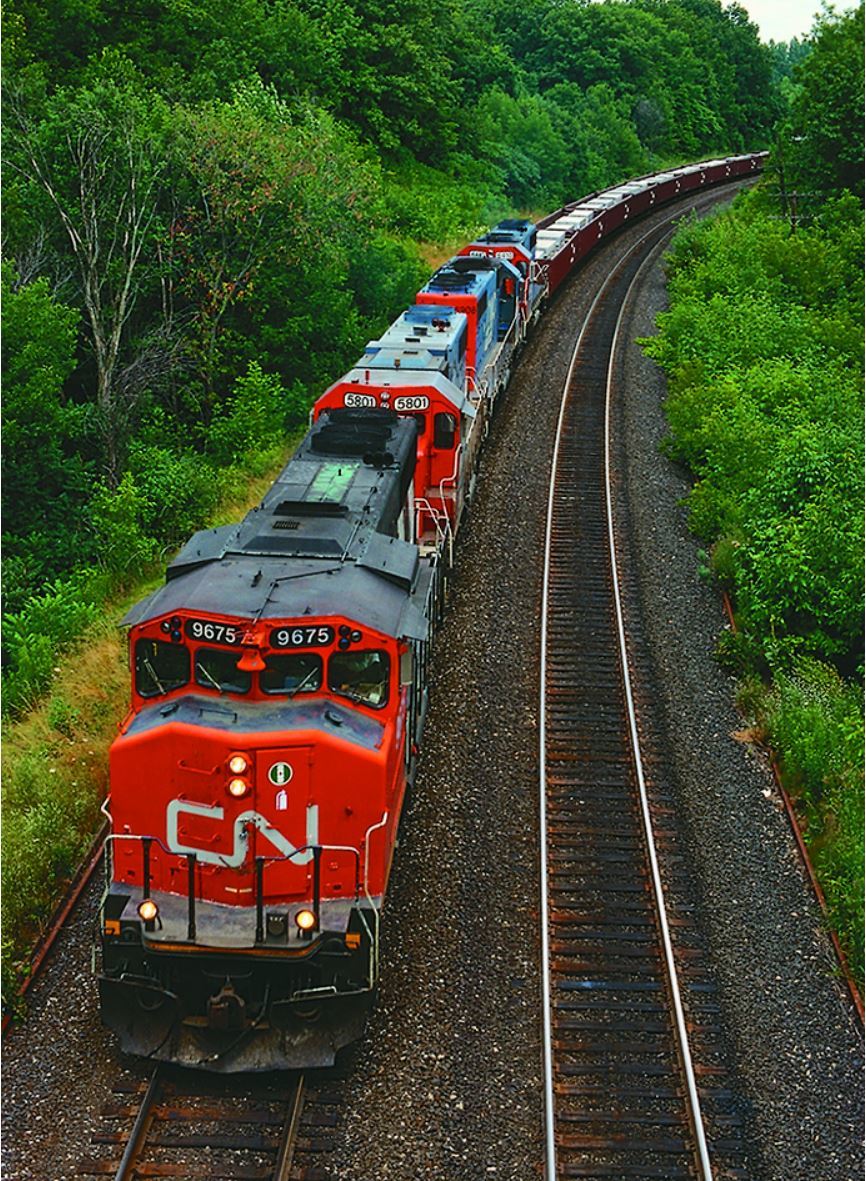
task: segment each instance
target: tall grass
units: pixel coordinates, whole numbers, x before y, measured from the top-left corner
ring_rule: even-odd
[[[780,753],[780,769],[786,786],[797,801],[810,851],[826,896],[833,923],[841,935],[854,972],[862,987],[864,976],[863,900],[864,896],[864,780],[862,766],[864,743],[863,691],[859,685],[844,682],[833,668],[816,660],[803,658],[788,672],[777,674],[766,700],[765,723],[769,743]]]

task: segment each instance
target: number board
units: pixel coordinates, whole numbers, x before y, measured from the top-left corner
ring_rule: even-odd
[[[246,625],[230,625],[202,619],[187,619],[185,625],[186,636],[194,640],[233,646],[241,645],[246,629]]]
[[[322,647],[332,644],[335,637],[334,629],[326,625],[297,625],[290,627],[285,627],[273,629],[270,635],[270,646],[275,649]]]
[[[430,404],[429,397],[422,395],[413,395],[411,396],[402,396],[395,399],[394,405],[395,411],[402,412],[422,411],[428,409]]]
[[[347,392],[344,396],[344,406],[349,408],[370,407],[377,407],[377,398],[372,395],[353,392]]]

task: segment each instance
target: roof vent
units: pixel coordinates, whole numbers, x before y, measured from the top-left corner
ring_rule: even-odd
[[[280,517],[343,517],[347,515],[348,507],[340,502],[332,501],[298,501],[286,500],[279,503],[273,510],[274,515]],[[285,524],[285,528],[292,527]]]

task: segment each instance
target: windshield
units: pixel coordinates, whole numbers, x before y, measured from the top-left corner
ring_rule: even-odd
[[[195,680],[198,685],[222,692],[230,692],[243,695],[249,691],[251,684],[251,673],[238,670],[237,665],[240,658],[240,652],[214,648],[198,648],[195,653]]]
[[[330,658],[328,668],[328,683],[330,691],[379,709],[387,703],[390,662],[387,652],[380,650],[365,650],[363,651],[335,652]]]
[[[321,657],[314,653],[305,652],[299,653],[272,655],[266,656],[266,667],[260,674],[260,687],[264,693],[289,695],[314,692],[321,688],[323,676],[323,665]]]
[[[189,664],[189,654],[186,648],[182,645],[151,639],[140,639],[135,646],[135,684],[137,692],[143,697],[151,697],[163,695],[187,683],[190,677]]]

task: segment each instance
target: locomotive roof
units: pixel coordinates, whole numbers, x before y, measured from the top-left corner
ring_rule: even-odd
[[[423,288],[422,292],[438,293],[445,292],[478,296],[495,283],[495,277],[490,273],[496,270],[494,262],[488,255],[482,257],[469,259],[465,257],[452,259],[438,270]]]
[[[385,350],[404,353],[411,356],[425,351],[432,356],[442,357],[455,347],[466,334],[467,316],[442,305],[418,305],[401,314],[378,339],[367,344],[363,361],[370,355]],[[428,362],[425,367],[434,367]]]
[[[415,546],[396,537],[397,525],[415,469],[416,424],[391,411],[338,409],[322,414],[264,498],[240,523],[198,532],[187,543],[166,571],[166,585],[133,608],[121,622],[130,625],[182,610],[255,622],[261,619],[344,616],[388,635],[424,639],[427,630],[422,611],[428,578]]]
[[[510,262],[499,256],[485,255],[475,256],[457,255],[440,268],[422,289],[422,293],[438,293],[450,291],[456,294],[468,294],[479,296],[491,286],[490,273],[493,272],[495,284],[499,284],[503,273],[518,280],[521,278],[520,273]]]

